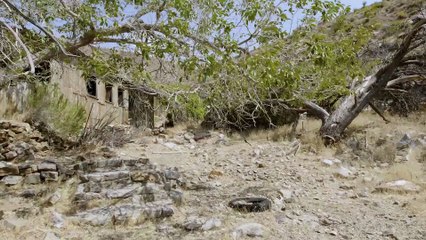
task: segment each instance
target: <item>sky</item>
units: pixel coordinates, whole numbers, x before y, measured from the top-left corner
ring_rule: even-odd
[[[344,5],[349,6],[352,10],[361,8],[363,6],[364,2],[368,5],[369,5],[376,2],[380,2],[382,0],[340,0]],[[290,32],[299,26],[300,22],[300,19],[304,16],[298,11],[291,17],[293,21],[290,21],[283,26],[286,31]],[[146,15],[148,16],[144,16],[144,20],[148,23],[155,21],[155,18],[152,16]],[[131,15],[135,14],[135,10],[129,9],[124,9],[125,13]],[[104,43],[101,45],[109,47],[116,46],[116,44],[112,43]],[[242,30],[236,30],[238,36],[238,32]]]
[[[362,7],[363,6],[363,2],[366,2],[368,6],[369,5],[376,2],[380,2],[380,0],[341,0],[341,1],[343,4],[351,6],[352,9],[357,9]]]

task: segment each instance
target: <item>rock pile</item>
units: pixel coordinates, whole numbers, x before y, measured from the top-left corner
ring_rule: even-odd
[[[79,173],[80,184],[77,187],[74,199],[79,212],[74,216],[78,223],[90,224],[95,226],[108,225],[117,225],[121,224],[132,225],[138,224],[147,219],[156,219],[172,216],[174,212],[172,206],[174,204],[178,205],[182,203],[183,192],[176,190],[182,183],[181,175],[177,169],[173,169],[159,170],[155,165],[151,164],[147,158],[139,158],[141,159],[122,160],[118,159],[102,160],[91,162],[86,162],[75,165],[74,167]],[[94,208],[89,207],[94,205],[98,206]],[[118,200],[119,204],[115,204]]]
[[[48,149],[48,145],[47,141],[43,138],[40,132],[33,130],[29,124],[20,122],[13,121],[1,120],[0,123],[0,161],[9,161],[7,162],[26,160],[30,160],[34,159],[34,152],[44,151]]]
[[[36,184],[45,181],[57,181],[59,176],[56,164],[51,162],[42,162],[37,164],[33,161],[35,158],[35,153],[47,150],[49,149],[48,143],[42,136],[40,132],[33,130],[29,124],[20,122],[13,121],[1,120],[0,125],[0,181],[7,185],[15,185],[20,183],[23,181],[30,184]]]

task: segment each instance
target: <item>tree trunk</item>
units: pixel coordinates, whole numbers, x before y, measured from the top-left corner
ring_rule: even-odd
[[[426,19],[422,19],[415,24],[411,32],[407,34],[400,47],[393,57],[391,62],[383,67],[378,72],[371,76],[366,77],[363,81],[362,84],[352,89],[352,94],[346,96],[342,102],[334,112],[328,117],[323,117],[325,120],[320,130],[320,134],[327,143],[332,143],[340,140],[344,131],[351,123],[379,92],[380,90],[384,89],[387,85],[395,71],[403,62],[404,57],[411,51],[414,49],[409,47],[417,34],[426,23]]]

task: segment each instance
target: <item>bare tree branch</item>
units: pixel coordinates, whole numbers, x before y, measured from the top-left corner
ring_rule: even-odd
[[[72,17],[77,19],[81,17],[80,16],[71,10],[64,1],[65,0],[59,0],[61,4],[69,15],[73,16]]]
[[[34,61],[33,60],[30,52],[26,45],[25,45],[16,32],[6,23],[0,20],[1,23],[12,33],[16,40],[25,52],[28,60],[28,62],[30,66],[30,72],[32,73],[36,72],[35,71]]]
[[[71,54],[70,54],[65,50],[64,46],[60,43],[56,37],[44,28],[34,21],[34,20],[27,16],[15,6],[12,4],[7,0],[0,0],[2,1],[15,12],[29,22],[35,26],[48,36],[51,40],[53,40],[60,49],[64,55],[71,56],[76,56]]]
[[[408,75],[410,76],[405,76],[392,80],[387,83],[386,87],[388,87],[388,88],[398,84],[404,83],[409,81],[420,80],[426,80],[426,78],[425,76],[417,75]]]
[[[326,120],[330,115],[327,111],[318,105],[313,102],[305,100],[304,103],[305,107],[309,109],[315,115],[320,118],[323,123],[326,121]]]

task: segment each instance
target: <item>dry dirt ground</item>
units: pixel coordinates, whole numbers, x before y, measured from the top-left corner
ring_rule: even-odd
[[[113,149],[120,158],[147,156],[154,163],[161,167],[177,167],[186,180],[200,188],[182,189],[185,198],[180,206],[174,206],[175,213],[172,217],[156,222],[149,221],[137,226],[114,226],[95,227],[68,222],[65,215],[65,227],[53,228],[51,217],[53,211],[64,213],[68,207],[65,200],[50,207],[38,205],[43,201],[26,200],[12,195],[0,194],[0,210],[8,212],[25,207],[33,208],[35,213],[23,219],[20,226],[1,226],[0,239],[52,239],[56,236],[62,239],[251,239],[235,229],[246,223],[262,224],[255,239],[426,239],[426,157],[425,146],[397,151],[397,144],[406,132],[414,139],[426,135],[426,113],[405,119],[390,117],[392,123],[386,124],[376,115],[364,112],[348,130],[350,136],[337,146],[324,148],[316,134],[320,123],[310,119],[298,128],[298,140],[286,140],[287,129],[254,132],[244,138],[237,134],[225,136],[215,131],[210,137],[194,143],[176,141],[186,132],[185,127],[168,128],[166,136],[139,136],[123,147]],[[272,209],[257,213],[240,213],[228,207],[228,203],[234,197],[263,196],[273,200]],[[383,183],[402,179],[407,180],[419,187],[417,191],[404,190],[392,191],[376,189]],[[190,220],[202,222],[209,219],[217,219],[220,224],[208,231],[199,230],[187,231],[181,226]],[[343,176],[339,175],[339,171],[347,171]],[[63,183],[59,187],[64,188],[69,183]],[[51,185],[50,190],[58,186]]]

